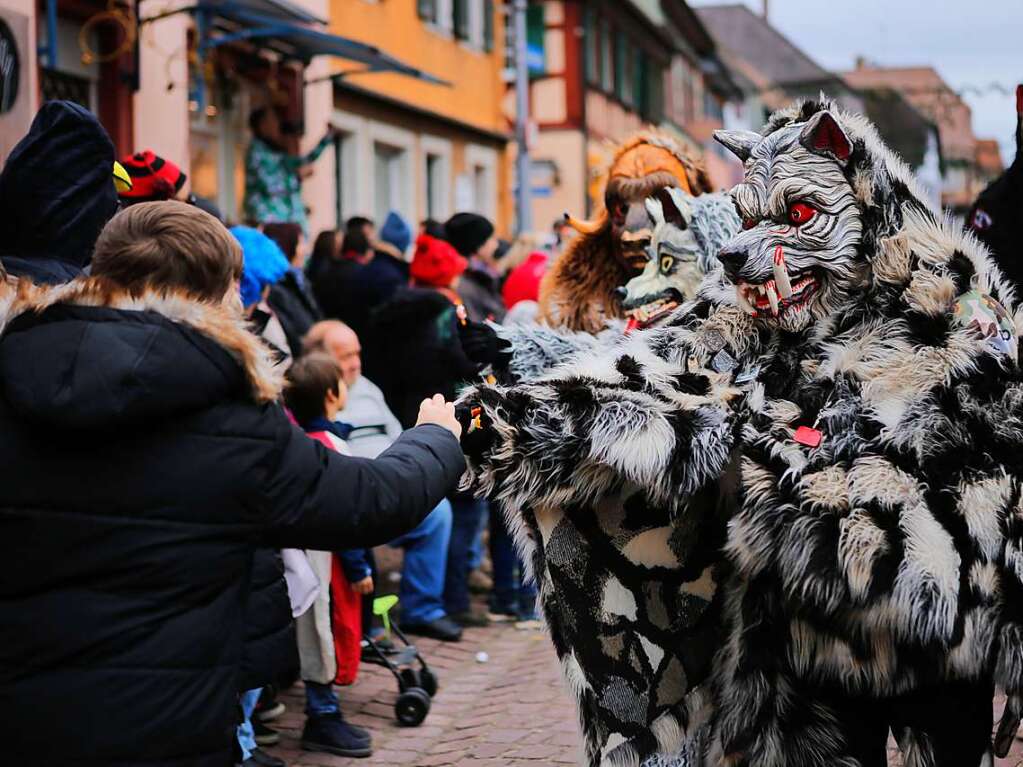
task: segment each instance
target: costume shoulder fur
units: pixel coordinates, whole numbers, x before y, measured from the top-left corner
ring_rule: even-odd
[[[701,731],[708,764],[807,767],[862,765],[848,705],[886,702],[916,691],[938,699],[951,684],[987,694],[994,682],[1009,693],[1009,729],[1023,688],[1023,390],[1013,295],[977,242],[927,206],[908,168],[885,147],[867,120],[809,102],[774,115],[762,133],[724,134],[719,139],[745,162],[746,178],[732,193],[745,226],[720,253],[724,267],[705,281],[699,301],[681,308],[666,327],[635,334],[615,348],[516,387],[476,386],[462,396],[483,408],[484,428],[466,438],[471,484],[503,502],[531,552],[558,652],[577,692],[590,764],[634,764]],[[715,620],[714,667],[701,666],[692,605],[672,604],[666,613],[676,632],[658,633],[646,584],[667,573],[686,573],[676,589],[691,596],[702,578],[705,612]],[[898,734],[908,764],[935,764],[937,727],[907,726]],[[632,640],[641,648],[632,673],[602,674],[596,656],[631,659]],[[696,693],[714,699],[713,729],[698,728]],[[608,562],[575,588],[577,558]],[[690,692],[662,708],[653,691],[670,684]],[[624,497],[634,504],[623,515],[614,500]]]

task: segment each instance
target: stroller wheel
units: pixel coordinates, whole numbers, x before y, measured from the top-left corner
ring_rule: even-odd
[[[419,672],[413,668],[404,668],[399,671],[400,691],[404,692],[413,688],[426,687],[426,685],[421,683]]]
[[[431,702],[428,694],[422,688],[414,687],[400,694],[395,705],[395,711],[398,722],[405,726],[418,726],[424,721],[430,709]]]
[[[422,689],[432,698],[436,695],[438,688],[438,680],[436,675],[431,669],[423,669],[419,674]]]

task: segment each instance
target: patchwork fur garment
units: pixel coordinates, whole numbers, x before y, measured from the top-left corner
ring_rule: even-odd
[[[746,182],[733,192],[745,226],[721,255],[727,271],[704,284],[699,302],[682,308],[664,327],[636,334],[609,352],[514,387],[478,386],[462,397],[483,407],[485,429],[466,438],[471,481],[523,519],[536,566],[543,566],[558,525],[581,518],[592,528],[600,525],[601,505],[618,496],[642,500],[627,537],[644,528],[643,509],[664,509],[647,524],[668,527],[660,556],[681,564],[725,538],[716,566],[725,586],[708,603],[720,606],[720,641],[709,685],[716,706],[709,764],[808,767],[864,765],[839,703],[891,700],[901,694],[965,684],[984,692],[993,681],[1008,692],[1012,712],[1023,689],[1023,382],[1014,345],[1001,350],[955,319],[972,290],[1012,307],[1014,298],[978,243],[928,208],[907,167],[886,149],[867,121],[811,103],[775,114],[763,133],[721,137],[746,163]],[[577,690],[590,764],[626,764],[645,756],[658,722],[614,750],[606,746],[625,737],[609,715],[608,680],[578,664],[579,655],[600,652],[615,615],[641,603],[598,573],[586,600],[570,591],[581,623],[598,631],[572,633],[558,650]],[[945,765],[933,727],[907,728],[897,733],[908,764]],[[555,632],[562,582],[545,575],[540,578],[544,609]],[[682,630],[664,655],[699,657],[699,641]],[[634,698],[660,681],[652,663],[648,675],[621,676]],[[675,738],[693,730],[685,697],[670,713]],[[967,763],[990,764],[984,749]]]

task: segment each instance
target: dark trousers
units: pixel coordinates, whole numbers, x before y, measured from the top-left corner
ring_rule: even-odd
[[[993,690],[988,684],[963,682],[948,684],[886,699],[839,699],[828,701],[845,735],[849,755],[855,757],[862,767],[886,767],[888,734],[890,729],[901,747],[918,747],[924,757],[918,763],[934,767],[978,767],[990,747],[993,718],[992,704]],[[909,762],[909,753],[902,755]]]
[[[537,590],[533,580],[526,577],[524,565],[517,551],[502,509],[493,504],[490,509],[489,528],[489,547],[493,569],[493,591],[490,603],[490,607],[493,612],[530,618],[535,613]]]
[[[444,589],[444,603],[447,614],[452,615],[468,612],[470,608],[470,600],[468,584],[470,548],[480,532],[482,519],[487,512],[487,502],[483,499],[477,499],[462,495],[451,498],[452,518],[450,538],[448,547]]]

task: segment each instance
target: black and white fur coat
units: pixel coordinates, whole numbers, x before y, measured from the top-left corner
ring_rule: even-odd
[[[636,334],[609,350],[514,387],[477,386],[461,397],[482,407],[484,428],[465,438],[472,484],[524,521],[519,534],[539,567],[541,597],[567,674],[574,679],[590,764],[634,764],[654,751],[671,751],[704,720],[708,696],[714,703],[713,742],[706,748],[708,764],[856,766],[825,694],[881,698],[954,680],[995,682],[1014,699],[1023,691],[1023,382],[1017,358],[997,354],[953,318],[957,296],[976,289],[1013,310],[1014,299],[981,246],[927,206],[907,167],[884,146],[868,121],[810,102],[775,114],[762,133],[721,137],[746,163],[746,181],[733,194],[747,227],[733,240],[729,273],[709,276],[697,301],[682,307],[665,327]],[[813,276],[812,298],[771,311],[749,306],[749,290],[772,280],[771,255],[781,241],[793,280]],[[571,538],[582,530],[603,530],[610,558],[631,548],[634,581],[573,569]],[[664,604],[665,590],[685,600],[665,632],[650,619],[658,610],[646,580]],[[812,226],[796,231],[784,221],[793,200],[808,200],[818,211]],[[690,670],[672,696],[656,695],[671,662]],[[909,735],[901,742],[908,756],[926,766],[929,745]],[[816,427],[824,439],[814,448],[793,439],[798,426]],[[615,720],[608,711],[639,712],[636,700],[646,703],[646,721]],[[604,520],[600,510],[628,498],[625,518]],[[610,676],[578,659],[587,654],[610,658]],[[702,661],[707,637],[716,651],[712,673]],[[637,673],[615,673],[625,660]],[[621,643],[605,639],[621,627]]]

